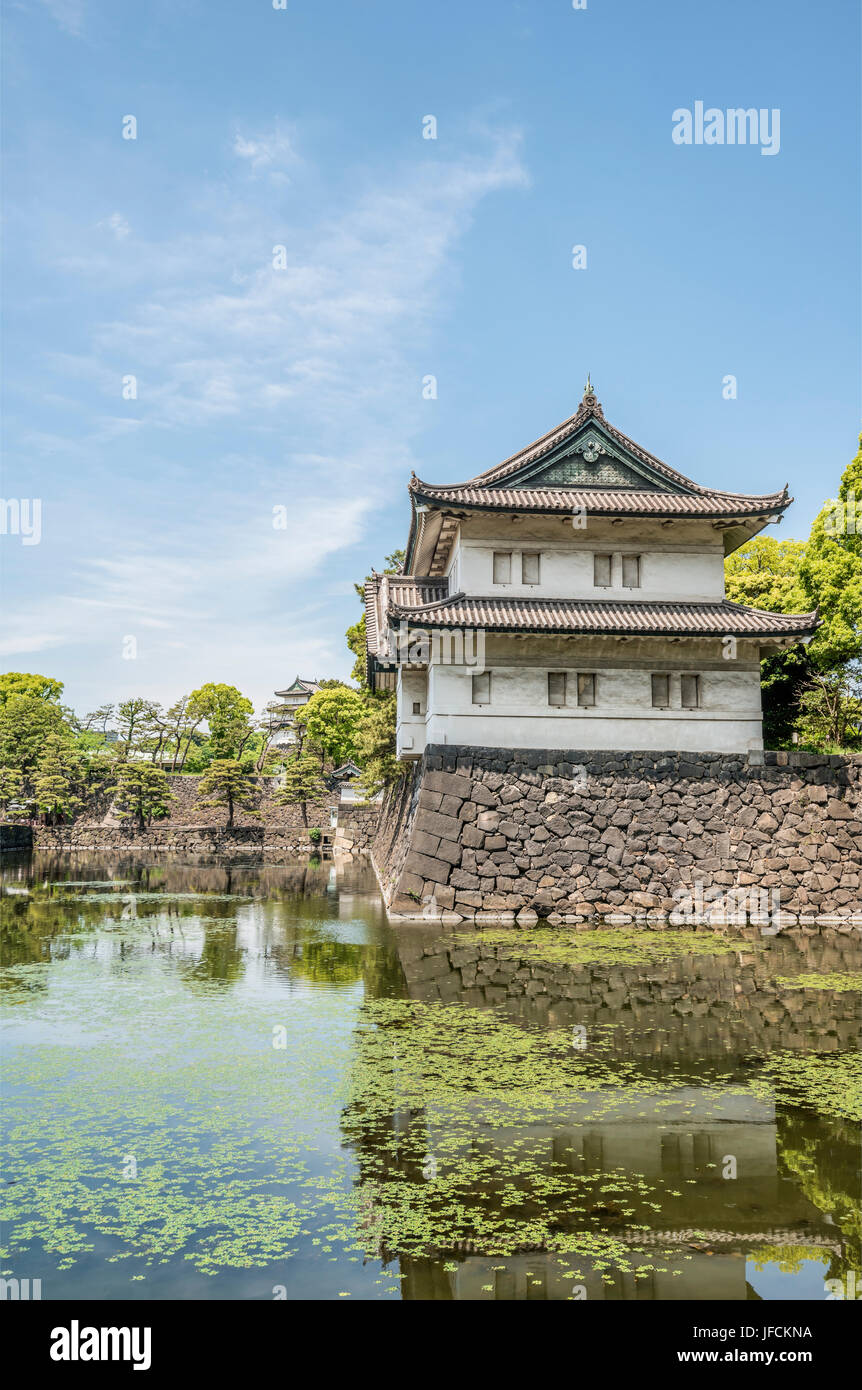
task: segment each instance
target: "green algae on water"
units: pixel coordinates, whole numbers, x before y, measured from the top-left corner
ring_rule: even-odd
[[[794,976],[775,976],[775,983],[784,989],[811,989],[840,992],[862,992],[862,973],[849,973],[836,972],[819,974],[801,974]]]
[[[528,929],[481,929],[471,933],[456,932],[455,939],[460,947],[491,946],[504,956],[556,965],[600,964],[615,965],[635,965],[693,955],[730,955],[747,945],[708,930],[688,931],[674,929],[633,931],[622,929],[592,929],[576,932],[565,927]]]

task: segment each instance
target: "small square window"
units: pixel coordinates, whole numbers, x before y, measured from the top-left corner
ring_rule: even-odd
[[[640,573],[640,556],[634,555],[624,555],[622,558],[622,583],[624,588],[639,588],[641,584]]]
[[[596,554],[594,557],[594,587],[611,587],[611,574],[612,558],[610,554]]]
[[[655,674],[651,676],[652,696],[652,706],[656,708],[668,708],[670,703],[670,695],[669,674]]]
[[[493,582],[496,584],[507,584],[511,582],[511,563],[512,557],[510,552],[494,552],[493,557]]]
[[[548,672],[548,705],[562,707],[566,705],[567,685],[567,672]]]
[[[578,674],[577,681],[578,705],[582,707],[593,707],[596,702],[596,678],[594,674]]]
[[[421,703],[418,701],[413,701],[412,704],[412,711],[413,715],[421,715]]]
[[[684,674],[681,677],[681,704],[683,708],[693,709],[700,707],[700,675]]]
[[[522,554],[522,583],[525,585],[538,585],[540,581],[540,555],[537,553],[525,553]]]
[[[481,674],[472,675],[472,703],[478,705],[489,704],[491,697],[491,676],[489,671]]]

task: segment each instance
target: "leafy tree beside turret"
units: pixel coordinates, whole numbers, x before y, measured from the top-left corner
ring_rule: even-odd
[[[314,694],[305,705],[296,712],[295,721],[304,731],[310,741],[328,758],[337,765],[355,756],[358,733],[364,714],[365,706],[361,694],[345,686],[322,689]]]
[[[812,665],[821,671],[830,670],[862,656],[862,441],[860,448],[842,476],[837,498],[828,500],[815,519],[800,565],[800,582],[811,606],[818,605],[823,624],[810,643],[809,654]]]
[[[251,720],[254,712],[253,704],[236,687],[209,682],[190,694],[188,712],[191,716],[205,719],[209,728],[213,757],[218,760],[238,760],[255,733]]]

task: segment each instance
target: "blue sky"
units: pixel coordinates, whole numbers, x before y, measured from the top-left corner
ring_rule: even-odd
[[[359,615],[352,584],[406,538],[408,475],[455,482],[494,464],[574,411],[588,368],[610,421],[700,483],[766,493],[788,481],[797,500],[778,534],[802,537],[855,450],[859,416],[858,7],[855,1],[745,0],[589,0],[584,11],[565,0],[329,0],[234,0],[7,0],[5,29],[6,265],[5,497],[42,498],[41,543],[4,535],[4,667],[56,675],[79,710],[136,693],[167,701],[209,679],[237,684],[259,704],[293,676],[348,675],[343,629]],[[756,146],[674,144],[672,112],[701,100],[708,106],[780,109],[780,152],[769,157]],[[572,269],[573,245],[587,246],[587,269]],[[422,378],[437,377],[437,400],[422,399]],[[722,379],[737,377],[738,399],[723,399]],[[437,118],[437,140],[421,138],[426,115]],[[122,399],[126,375],[137,377],[137,400]],[[122,139],[125,116],[136,116],[137,139]],[[273,269],[273,246],[285,247],[285,269]],[[284,529],[273,528],[273,508],[286,507]]]

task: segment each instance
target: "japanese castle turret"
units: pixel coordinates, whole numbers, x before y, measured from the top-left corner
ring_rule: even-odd
[[[418,758],[429,744],[537,749],[745,752],[763,748],[759,660],[776,649],[809,641],[818,625],[817,613],[775,614],[739,605],[725,599],[724,558],[769,524],[778,522],[791,502],[787,488],[768,495],[737,494],[698,485],[648,452],[607,422],[590,382],[573,417],[495,467],[459,484],[431,485],[413,476],[408,488],[413,512],[402,573],[374,576],[366,587],[367,670],[372,689],[397,689],[397,749],[402,758]]]

